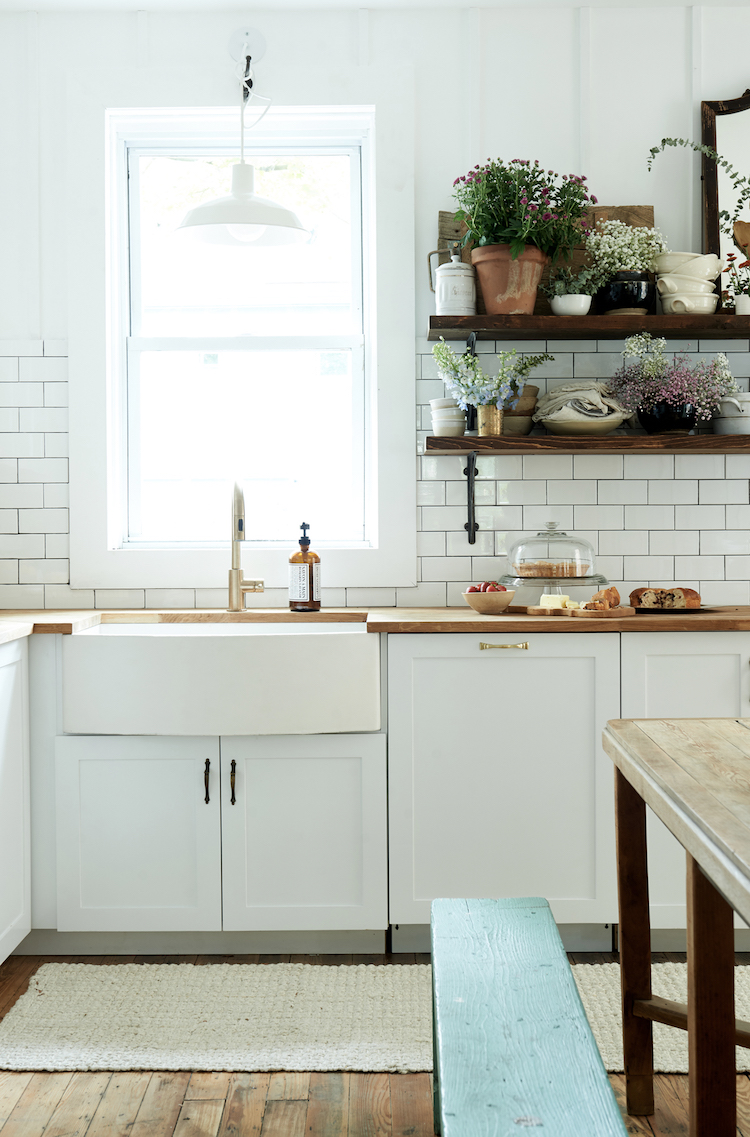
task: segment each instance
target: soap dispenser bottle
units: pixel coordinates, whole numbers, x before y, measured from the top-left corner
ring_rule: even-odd
[[[320,592],[320,557],[310,550],[310,540],[307,531],[310,527],[307,523],[302,523],[301,528],[303,535],[299,542],[300,550],[292,555],[289,560],[289,608],[293,611],[319,611],[321,607]]]

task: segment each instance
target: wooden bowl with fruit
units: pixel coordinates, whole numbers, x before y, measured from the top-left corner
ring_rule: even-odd
[[[482,615],[498,615],[503,613],[509,606],[515,593],[514,589],[506,589],[505,586],[494,581],[486,581],[479,585],[471,585],[463,595],[468,604],[477,612]]]

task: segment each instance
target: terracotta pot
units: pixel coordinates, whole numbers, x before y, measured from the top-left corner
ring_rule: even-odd
[[[475,266],[485,305],[488,314],[533,314],[538,285],[544,268],[551,259],[535,246],[527,245],[516,260],[511,259],[509,244],[474,246],[471,252],[472,262]]]
[[[480,436],[500,436],[503,432],[503,425],[504,411],[493,404],[490,404],[477,407],[478,432]]]

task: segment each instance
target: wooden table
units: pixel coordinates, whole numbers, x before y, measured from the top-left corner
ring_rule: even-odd
[[[611,720],[603,734],[603,747],[616,765],[615,784],[624,1056],[628,1114],[645,1116],[654,1112],[652,1020],[688,1031],[690,1137],[734,1137],[736,1132],[735,1045],[750,1047],[750,1023],[735,1020],[733,908],[750,924],[750,719]],[[646,835],[646,804],[659,817],[685,848],[687,856],[687,909],[688,1005],[652,995]]]

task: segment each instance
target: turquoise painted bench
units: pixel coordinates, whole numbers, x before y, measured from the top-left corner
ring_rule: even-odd
[[[540,1128],[551,1137],[623,1137],[627,1132],[579,997],[565,952],[547,901],[541,898],[494,899],[437,899],[432,904],[431,930],[432,944],[435,1132],[443,1137],[511,1137],[526,1128]]]

